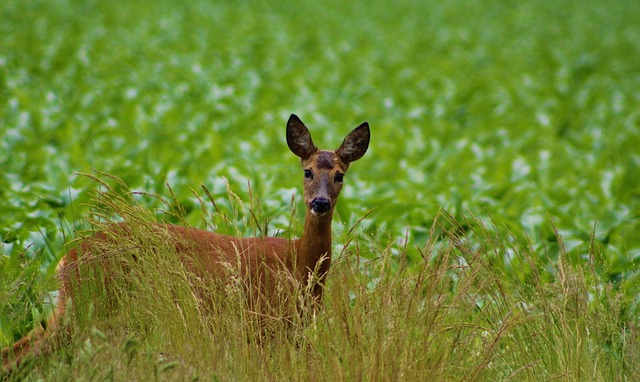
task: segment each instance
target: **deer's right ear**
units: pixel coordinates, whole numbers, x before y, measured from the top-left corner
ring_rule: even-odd
[[[314,144],[308,130],[302,121],[294,114],[292,114],[287,122],[286,137],[288,146],[292,152],[301,158],[304,159],[308,158],[319,149]]]

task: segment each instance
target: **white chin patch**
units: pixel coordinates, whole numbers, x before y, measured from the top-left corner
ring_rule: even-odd
[[[314,216],[321,217],[327,214],[327,212],[318,212],[313,209],[311,209],[311,212]]]

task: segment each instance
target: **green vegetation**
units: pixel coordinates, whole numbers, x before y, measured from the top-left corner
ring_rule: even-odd
[[[335,220],[335,262],[328,279],[325,309],[306,321],[277,329],[269,345],[256,345],[237,300],[220,297],[219,315],[203,312],[189,291],[191,279],[165,277],[170,267],[180,274],[180,265],[159,261],[124,289],[121,303],[136,307],[125,314],[101,318],[95,296],[76,317],[78,329],[60,351],[29,363],[16,378],[56,380],[83,379],[281,379],[472,380],[635,380],[640,372],[640,346],[637,339],[640,245],[640,70],[640,3],[625,1],[455,1],[427,3],[413,0],[268,2],[72,1],[6,1],[0,4],[0,238],[0,346],[8,345],[48,315],[55,265],[81,231],[103,223],[86,219],[100,208],[94,179],[76,173],[106,172],[122,179],[126,187],[110,180],[117,194],[136,191],[126,202],[109,206],[106,215],[166,221],[241,235],[300,233],[303,208],[299,197],[302,175],[283,138],[288,114],[297,113],[309,127],[318,146],[335,148],[350,129],[367,119],[373,131],[370,152],[349,170]],[[215,208],[200,185],[211,191]]]

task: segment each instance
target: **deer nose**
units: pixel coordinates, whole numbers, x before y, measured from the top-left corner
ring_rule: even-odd
[[[331,202],[327,198],[319,197],[314,199],[311,203],[311,208],[313,213],[321,214],[325,213],[330,210],[331,206]]]

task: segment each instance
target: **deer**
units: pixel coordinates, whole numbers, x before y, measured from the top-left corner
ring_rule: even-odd
[[[303,171],[303,201],[306,208],[302,234],[296,239],[277,237],[255,237],[243,238],[177,225],[156,223],[174,240],[176,254],[186,269],[202,279],[209,279],[224,282],[229,275],[225,270],[225,264],[239,264],[239,272],[253,282],[247,284],[247,293],[269,305],[271,299],[278,298],[274,274],[282,274],[310,293],[314,308],[322,303],[326,280],[331,264],[332,242],[332,221],[337,201],[343,185],[344,177],[351,163],[361,158],[369,148],[370,132],[368,123],[364,122],[350,132],[337,150],[321,150],[314,144],[310,132],[298,116],[292,114],[286,123],[286,141],[289,148],[300,160]],[[59,293],[54,312],[45,325],[41,325],[2,351],[3,367],[7,373],[16,368],[30,354],[37,356],[49,351],[48,340],[61,328],[60,319],[65,316],[68,303],[73,300],[73,289],[78,287],[79,271],[78,263],[82,254],[96,252],[100,241],[111,240],[105,234],[97,233],[93,238],[82,242],[63,256],[55,271],[59,280]]]

